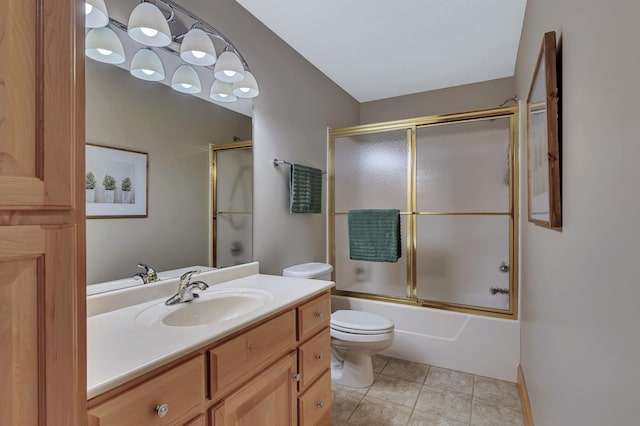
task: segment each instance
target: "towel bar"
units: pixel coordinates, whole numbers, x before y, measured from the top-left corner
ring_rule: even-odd
[[[274,167],[276,167],[282,164],[291,165],[294,163],[288,162],[290,161],[274,159],[273,162]],[[327,172],[323,170],[322,173],[323,174],[327,174]]]

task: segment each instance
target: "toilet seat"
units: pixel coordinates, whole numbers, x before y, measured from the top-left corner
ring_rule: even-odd
[[[348,310],[338,310],[331,314],[330,328],[333,330],[351,334],[372,335],[389,333],[393,331],[394,327],[393,322],[381,316],[367,312]]]
[[[373,334],[359,334],[349,333],[338,330],[331,328],[330,333],[331,338],[348,343],[378,343],[383,342],[392,341],[394,336],[393,332],[389,332]]]

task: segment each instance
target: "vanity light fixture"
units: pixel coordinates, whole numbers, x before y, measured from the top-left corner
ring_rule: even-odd
[[[222,82],[232,83],[241,82],[244,78],[244,67],[239,57],[234,53],[229,50],[225,50],[218,59],[214,68],[214,75],[216,79]]]
[[[226,103],[233,102],[241,98],[252,98],[258,96],[259,92],[258,84],[243,56],[227,37],[173,0],[142,0],[133,10],[129,16],[128,24],[109,17],[104,0],[86,0],[85,6],[86,16],[86,26],[90,28],[85,39],[85,52],[88,57],[97,61],[113,64],[125,64],[125,50],[120,38],[125,31],[134,40],[145,45],[132,58],[129,70],[134,77],[149,81],[163,81],[174,89],[184,93],[197,94],[203,92],[200,76],[209,81],[214,80],[207,98],[205,93],[198,97]],[[165,78],[165,68],[162,61],[169,60],[167,67],[175,71],[170,81]],[[163,60],[150,47],[163,49]],[[180,34],[172,35],[169,23]],[[176,64],[174,58],[181,58],[184,63]],[[218,58],[216,51],[223,53]],[[161,2],[161,9],[156,5]],[[208,76],[213,72],[214,78]]]
[[[106,26],[109,22],[109,18],[107,9],[104,0],[85,0],[85,26],[88,28],[98,28]]]
[[[86,36],[85,43],[85,48],[86,56],[97,61],[112,64],[119,64],[125,62],[125,52],[121,41],[115,33],[108,27],[94,28],[90,30]]]
[[[259,95],[259,90],[256,79],[250,71],[244,70],[244,79],[239,82],[233,83],[232,88],[233,94],[240,98],[253,98]]]
[[[136,53],[132,59],[130,69],[130,73],[135,77],[143,80],[152,81],[162,81],[165,77],[164,68],[160,59],[157,54],[148,48],[143,48]]]
[[[184,61],[194,65],[205,66],[213,65],[216,61],[217,57],[214,45],[208,34],[204,31],[198,28],[192,28],[183,38],[180,49],[180,56]]]
[[[176,69],[172,78],[171,87],[175,90],[183,93],[194,94],[201,92],[201,86],[200,79],[196,71],[190,66],[186,65],[182,65]]]
[[[226,103],[231,102],[235,102],[237,99],[232,90],[232,83],[224,82],[219,80],[215,80],[211,87],[210,96],[213,100]]]
[[[132,39],[147,46],[160,47],[168,46],[172,42],[172,37],[168,22],[162,11],[155,5],[147,2],[143,2],[136,6],[129,16],[128,27],[127,32]]]

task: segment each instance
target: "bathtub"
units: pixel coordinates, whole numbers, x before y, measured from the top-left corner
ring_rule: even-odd
[[[359,310],[381,315],[393,321],[395,325],[395,335],[393,346],[381,353],[388,356],[489,377],[515,382],[520,355],[520,321],[501,319],[420,307],[334,295],[332,299],[332,311],[343,309]]]

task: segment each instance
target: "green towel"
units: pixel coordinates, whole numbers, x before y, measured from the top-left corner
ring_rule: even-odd
[[[290,178],[290,213],[321,213],[322,185],[322,172],[318,169],[294,163],[291,165]]]
[[[400,217],[398,209],[382,210],[372,210],[352,210],[348,212],[348,224],[350,259],[380,262],[396,262],[401,256],[401,244]]]

